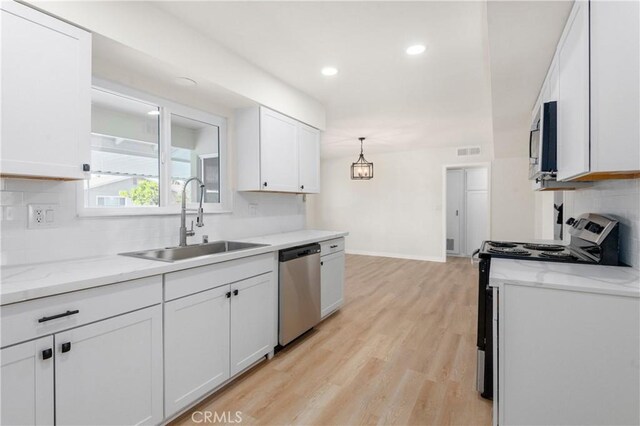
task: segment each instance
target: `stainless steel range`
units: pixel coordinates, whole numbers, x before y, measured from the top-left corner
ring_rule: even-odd
[[[584,214],[577,219],[570,218],[567,222],[571,238],[570,245],[499,241],[485,241],[476,253],[479,259],[479,278],[477,340],[478,354],[477,387],[482,396],[489,399],[493,399],[493,329],[492,325],[493,311],[492,293],[489,288],[490,266],[491,258],[503,258],[533,261],[556,262],[601,265],[621,265],[619,258],[619,226],[616,220],[598,214]]]

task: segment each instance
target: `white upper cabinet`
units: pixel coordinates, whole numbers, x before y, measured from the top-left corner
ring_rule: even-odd
[[[558,52],[559,80],[558,121],[557,132],[558,146],[557,150],[558,162],[558,179],[561,180],[573,177],[589,171],[589,25],[589,11],[587,2],[578,1],[573,12],[568,19],[566,34]]]
[[[640,82],[640,6],[639,2],[615,1],[576,1],[568,20],[540,95],[542,101],[558,100],[557,144],[558,180],[591,180],[636,177],[640,176]]]
[[[636,1],[591,1],[591,25],[591,168],[591,172],[627,171],[640,172],[640,3]]]
[[[238,191],[263,191],[305,193],[319,193],[320,131],[289,117],[264,107],[252,107],[236,111],[236,131],[238,151]]]
[[[83,170],[83,164],[89,164],[91,97],[91,36],[88,32],[13,1],[5,1],[0,6],[1,47],[2,123],[1,135],[2,141],[0,171],[3,176],[20,176],[65,179],[83,179],[88,176]]]
[[[320,134],[317,129],[301,124],[299,128],[299,143],[298,147],[299,153],[299,176],[300,192],[311,193],[320,193]]]
[[[260,115],[260,164],[262,185],[265,190],[289,192],[298,192],[298,123],[293,119],[265,108],[261,108]]]

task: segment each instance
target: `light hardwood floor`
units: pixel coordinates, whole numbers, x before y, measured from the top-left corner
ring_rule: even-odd
[[[475,389],[477,282],[477,267],[472,266],[468,259],[449,258],[446,264],[365,256],[348,255],[346,265],[345,304],[342,309],[295,343],[280,352],[270,361],[264,362],[175,421],[175,425],[195,424],[191,418],[192,411],[242,412],[242,424],[281,425],[346,425],[369,424],[424,425],[489,425],[491,421],[491,403],[478,396]]]

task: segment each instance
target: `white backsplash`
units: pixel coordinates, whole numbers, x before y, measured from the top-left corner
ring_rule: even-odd
[[[2,208],[0,242],[1,266],[45,262],[113,254],[121,252],[177,245],[179,237],[179,215],[78,218],[76,214],[76,186],[82,183],[37,180],[1,179],[0,184],[0,204]],[[196,236],[190,237],[189,242],[200,242],[202,235],[208,235],[210,241],[218,239],[234,239],[303,229],[305,225],[305,204],[300,195],[247,193],[234,192],[231,213],[205,215],[205,227],[196,228]],[[27,229],[27,205],[32,203],[57,204],[56,227],[49,229]],[[255,215],[250,215],[249,204],[257,205]]]
[[[609,216],[619,221],[620,225],[620,238],[621,260],[637,269],[640,269],[640,180],[618,180],[602,181],[589,188],[575,191],[564,191],[565,197],[564,218],[574,217],[583,213],[597,213]]]

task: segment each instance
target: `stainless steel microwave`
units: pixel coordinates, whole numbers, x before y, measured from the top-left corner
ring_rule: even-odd
[[[557,101],[543,103],[530,132],[529,151],[529,179],[545,179],[554,177],[557,172]]]

